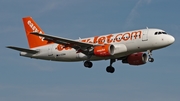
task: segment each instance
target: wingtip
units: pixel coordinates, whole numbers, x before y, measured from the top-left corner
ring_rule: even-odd
[[[6,48],[11,48],[13,46],[6,46]]]
[[[38,32],[30,32],[30,34],[41,34]]]

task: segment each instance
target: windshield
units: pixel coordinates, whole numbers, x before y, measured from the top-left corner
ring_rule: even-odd
[[[168,33],[165,32],[155,32],[155,35],[166,34]]]

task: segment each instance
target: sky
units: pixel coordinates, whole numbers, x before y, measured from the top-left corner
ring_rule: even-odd
[[[180,7],[180,0],[37,0],[1,0],[0,3],[0,60],[0,101],[78,101],[180,101],[180,68],[179,64],[180,36],[180,15],[179,11]],[[66,63],[68,62],[58,62],[39,60],[22,57],[19,56],[19,52],[5,48],[6,46],[10,45],[28,48],[28,46],[21,17],[32,16],[33,18],[47,34],[68,38],[75,39],[112,33],[121,32],[145,28],[147,27],[152,28],[159,28],[174,36],[176,40],[174,44],[168,47],[159,50],[153,51],[154,62],[139,66],[131,66],[127,64],[122,64],[120,60],[113,64],[116,70],[114,74],[107,73],[105,69],[109,64],[109,60],[106,60],[93,62],[94,66],[90,69],[84,67],[82,62]]]

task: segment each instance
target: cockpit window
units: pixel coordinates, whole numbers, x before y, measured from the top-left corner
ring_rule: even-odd
[[[168,33],[165,32],[155,32],[155,35],[166,34]]]
[[[158,34],[162,34],[162,32],[158,32]]]
[[[162,32],[164,34],[168,34],[166,32]]]

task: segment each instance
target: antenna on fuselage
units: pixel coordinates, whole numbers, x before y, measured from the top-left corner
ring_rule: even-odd
[[[81,41],[81,38],[79,36],[79,41]]]

